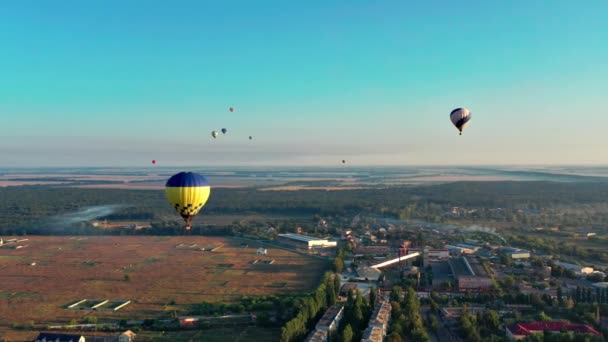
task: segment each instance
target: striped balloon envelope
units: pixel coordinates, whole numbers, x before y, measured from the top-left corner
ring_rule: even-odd
[[[198,174],[190,172],[181,172],[172,176],[166,183],[165,192],[169,202],[185,221],[187,230],[191,229],[191,223],[193,218],[201,209],[207,201],[210,195],[210,187],[206,178]]]
[[[461,136],[464,128],[467,126],[471,119],[471,113],[468,109],[464,108],[458,108],[453,110],[450,114],[450,119],[454,125],[459,131]]]

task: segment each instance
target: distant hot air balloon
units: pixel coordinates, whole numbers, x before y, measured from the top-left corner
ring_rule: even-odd
[[[156,164],[156,160],[152,160],[152,164]]]
[[[249,140],[252,140],[254,138],[251,136],[249,136]]]
[[[227,130],[226,128],[222,128],[221,131],[223,134],[226,134]]]
[[[234,112],[235,108],[234,110],[234,107],[230,107],[229,110],[230,112]]]
[[[346,164],[346,160],[342,160],[342,164]]]
[[[215,138],[220,134],[216,131],[212,131],[211,134],[213,138]]]
[[[450,119],[454,125],[459,131],[461,136],[464,128],[467,126],[471,119],[471,113],[468,109],[464,108],[458,108],[453,110],[450,114]]]
[[[191,229],[191,223],[193,218],[201,209],[207,201],[210,195],[210,187],[206,179],[201,175],[190,172],[181,172],[174,175],[167,181],[165,190],[167,199],[184,220],[186,224],[184,229],[188,230]]]

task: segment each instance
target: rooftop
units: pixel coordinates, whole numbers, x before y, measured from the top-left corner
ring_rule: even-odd
[[[370,326],[364,332],[362,341],[372,341],[377,342],[375,341],[382,342],[383,340],[383,329],[377,326]]]
[[[39,333],[38,338],[37,336],[36,340],[42,340],[46,338],[47,341],[74,342],[77,342],[83,336],[80,334],[73,334],[53,333]]]
[[[327,341],[327,331],[320,330],[316,330],[304,341],[311,342],[322,342]]]
[[[356,290],[358,286],[356,283],[347,283],[343,285],[340,290],[340,293],[348,294],[348,291],[352,289],[353,291],[357,291]]]
[[[343,308],[342,306],[341,306],[334,305],[329,308],[326,311],[322,317],[317,324],[316,327],[318,329],[321,327],[329,327],[334,321],[338,315],[342,312]]]
[[[502,247],[501,250],[504,253],[529,253],[529,251],[527,250],[511,247]]]
[[[587,266],[578,265],[574,264],[557,261],[556,264],[567,269],[575,270],[578,269],[587,268]]]
[[[392,308],[389,302],[385,301],[380,301],[376,306],[370,318],[370,325],[387,325],[390,318]]]
[[[320,238],[309,236],[298,234],[290,233],[286,233],[288,234],[278,234],[279,237],[282,237],[291,239],[305,242],[316,241],[323,240],[321,241],[326,241],[327,239]]]
[[[467,276],[472,275],[465,262],[463,258],[452,258],[448,261],[455,278],[459,277],[460,276]]]
[[[590,326],[585,324],[575,324],[564,322],[530,322],[528,323],[517,323],[508,327],[512,334],[517,335],[528,335],[532,334],[536,332],[548,330],[551,331],[560,331],[565,330],[571,332],[587,334],[592,334],[598,336],[601,334]]]

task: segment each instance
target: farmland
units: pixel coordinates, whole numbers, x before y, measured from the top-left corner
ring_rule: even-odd
[[[326,261],[284,250],[268,247],[268,259],[274,260],[273,265],[250,263],[256,259],[257,243],[250,243],[248,248],[240,248],[240,240],[227,238],[198,236],[148,237],[91,236],[83,237],[61,237],[29,236],[28,247],[19,249],[0,248],[0,336],[14,323],[34,322],[38,324],[61,323],[91,315],[98,317],[100,322],[121,319],[168,318],[173,310],[184,310],[187,304],[209,302],[231,303],[243,296],[294,294],[302,293],[315,287],[327,266]],[[67,310],[67,306],[85,298],[91,299],[132,300],[130,304],[117,311]],[[175,248],[181,244],[202,246],[223,246],[214,252]]]

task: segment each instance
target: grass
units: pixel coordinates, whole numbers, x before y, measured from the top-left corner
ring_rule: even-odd
[[[280,340],[280,329],[272,328],[248,327],[239,326],[238,328],[215,328],[204,330],[191,331],[171,332],[159,333],[161,332],[151,332],[143,331],[138,334],[139,337],[146,340],[151,340],[160,342],[179,341],[188,342],[192,341],[221,342],[248,342],[252,341],[261,342],[274,342]]]
[[[195,303],[208,302],[236,303],[242,296],[292,295],[307,292],[316,286],[329,264],[325,261],[278,248],[269,248],[275,263],[269,266],[251,265],[250,261],[256,258],[255,249],[241,249],[239,239],[201,236],[181,237],[115,236],[100,236],[78,241],[82,244],[77,249],[70,237],[29,236],[30,248],[16,250],[0,249],[1,270],[0,275],[0,299],[10,305],[0,305],[0,335],[9,340],[18,340],[18,333],[10,329],[10,322],[47,322],[60,325],[82,316],[82,311],[65,309],[66,303],[73,303],[83,298],[132,300],[131,304],[117,311],[95,311],[100,322],[116,321],[122,319],[163,319],[169,317],[164,305],[173,301],[178,304],[170,306],[180,311]],[[199,254],[173,248],[180,243],[204,245],[219,245],[224,246],[212,254]],[[45,267],[24,267],[21,259],[34,260]],[[256,342],[258,336],[249,334],[247,329],[242,335]],[[122,281],[128,267],[129,281]],[[95,260],[94,268],[87,260]]]
[[[10,256],[4,255],[6,256],[0,255],[0,261],[9,260],[19,260],[24,258],[21,256]]]
[[[0,299],[4,299],[21,298],[25,298],[30,296],[34,294],[30,293],[22,292],[4,292],[0,291]]]

